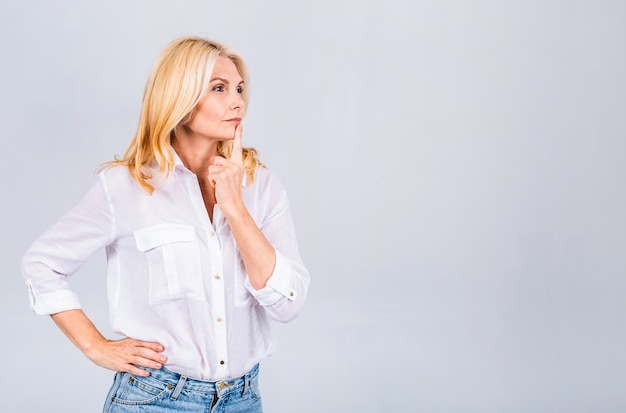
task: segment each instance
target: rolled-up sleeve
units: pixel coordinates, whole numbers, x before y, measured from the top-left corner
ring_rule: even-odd
[[[114,236],[114,217],[102,175],[98,175],[97,181],[79,203],[41,236],[28,250],[22,259],[21,266],[22,275],[28,287],[32,308],[35,313],[43,315],[81,308],[79,300],[67,281],[68,277],[75,273],[86,259],[99,249],[108,244]]]

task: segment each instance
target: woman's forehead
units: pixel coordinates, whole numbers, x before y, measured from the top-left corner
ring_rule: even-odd
[[[243,81],[243,80],[235,64],[232,60],[227,57],[219,56],[216,60],[211,77],[211,81],[219,79],[225,80],[229,82],[239,83]]]

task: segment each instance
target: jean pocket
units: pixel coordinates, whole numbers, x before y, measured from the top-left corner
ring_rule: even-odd
[[[171,391],[172,385],[157,382],[153,380],[149,382],[141,378],[139,378],[128,373],[121,373],[122,375],[120,384],[111,398],[111,402],[123,405],[151,405],[156,404],[161,400],[165,398],[167,394]]]
[[[147,262],[149,277],[149,305],[157,304],[185,297],[200,300],[204,299],[204,286],[201,274],[201,262],[199,244],[193,227],[179,224],[162,224],[144,228],[133,232],[137,248],[145,254]]]

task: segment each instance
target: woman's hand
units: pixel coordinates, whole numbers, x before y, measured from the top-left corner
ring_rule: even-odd
[[[139,376],[149,376],[148,372],[137,367],[138,366],[156,369],[160,369],[167,359],[161,352],[165,349],[161,344],[154,342],[149,342],[126,338],[119,340],[108,340],[103,338],[85,350],[85,354],[91,361],[100,366],[115,371],[127,372]]]
[[[119,340],[106,340],[81,309],[74,309],[50,315],[52,319],[73,343],[92,361],[99,366],[116,371],[127,372],[140,376],[149,376],[148,372],[135,366],[139,366],[158,369],[168,360],[161,352],[165,349],[160,343],[143,341],[127,338]]]
[[[228,159],[220,156],[216,156],[211,159],[211,164],[208,169],[208,177],[209,183],[215,187],[215,194],[217,205],[224,211],[242,206],[242,185],[244,174],[244,170],[242,156],[242,126],[241,124],[236,127],[234,136],[232,153]]]

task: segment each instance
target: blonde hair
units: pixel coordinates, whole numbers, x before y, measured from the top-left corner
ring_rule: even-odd
[[[246,86],[248,85],[248,76],[245,64],[242,58],[237,52],[218,43],[198,37],[183,37],[172,42],[163,49],[155,63],[145,88],[138,128],[134,138],[121,159],[116,158],[104,166],[122,165],[127,167],[134,180],[149,193],[153,193],[155,188],[151,181],[153,177],[149,165],[154,159],[158,165],[158,172],[167,176],[173,170],[175,161],[171,147],[172,140],[175,136],[176,127],[187,122],[191,118],[193,110],[200,101],[208,85],[217,58],[221,56],[229,58],[235,65]],[[257,157],[255,148],[242,148],[243,163],[249,184],[254,180],[254,172],[257,166],[262,166]],[[217,154],[228,158],[232,152],[232,141],[219,141]],[[248,103],[248,87],[244,87],[242,98]]]

